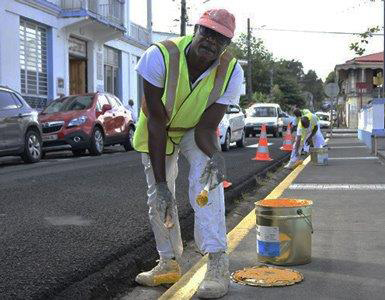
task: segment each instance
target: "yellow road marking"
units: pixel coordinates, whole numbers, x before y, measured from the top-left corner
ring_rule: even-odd
[[[195,293],[199,285],[203,281],[207,266],[207,255],[206,255],[201,259],[176,283],[161,296],[158,300],[178,300],[191,299]],[[255,226],[256,225],[255,212],[253,209],[232,231],[227,234],[228,244],[228,254],[232,253],[237,248],[240,243]],[[310,161],[310,156],[308,156],[301,166],[297,166],[265,199],[274,199],[280,197]]]

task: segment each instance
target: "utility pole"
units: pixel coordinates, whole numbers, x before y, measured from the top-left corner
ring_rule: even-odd
[[[247,98],[249,103],[253,102],[252,101],[252,82],[251,78],[252,72],[251,59],[251,35],[250,18],[248,18],[247,21]]]
[[[274,75],[274,71],[273,66],[272,64],[270,71],[269,69],[270,81],[270,101],[272,101],[273,97],[273,89]]]
[[[381,96],[385,97],[385,1],[383,1],[384,3],[384,51],[383,68],[382,76],[383,80],[382,89],[383,95]]]
[[[181,19],[180,34],[181,36],[185,36],[186,34],[186,23],[187,19],[186,4],[186,0],[181,0]]]

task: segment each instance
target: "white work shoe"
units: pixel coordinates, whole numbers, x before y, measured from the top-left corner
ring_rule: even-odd
[[[178,281],[181,277],[181,270],[179,264],[173,259],[160,259],[158,265],[153,268],[152,270],[138,274],[134,280],[141,285],[148,286],[158,286],[162,284],[173,284]]]
[[[290,170],[294,169],[298,166],[304,163],[303,162],[302,160],[298,160],[294,162],[288,161],[290,162],[283,167],[286,169],[290,169]]]
[[[292,163],[290,160],[284,167],[285,169],[289,169],[289,170],[293,169],[293,168],[295,164],[296,163]]]
[[[223,252],[218,252],[216,253],[209,253],[208,261],[207,266],[207,270],[203,282],[199,286],[196,295],[200,298],[209,299],[222,297],[227,294],[230,282],[229,264],[229,260],[227,254]]]

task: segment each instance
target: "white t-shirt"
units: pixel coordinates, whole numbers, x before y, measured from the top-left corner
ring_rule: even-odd
[[[136,67],[136,71],[147,81],[156,87],[163,88],[165,80],[165,65],[163,60],[163,56],[160,50],[157,46],[153,45],[142,55]],[[228,84],[227,88],[224,93],[216,102],[217,103],[227,105],[239,103],[240,92],[244,77],[244,73],[242,68],[237,62]],[[191,85],[194,87],[198,84],[200,80],[208,76],[211,70],[219,64],[219,60],[217,60]]]

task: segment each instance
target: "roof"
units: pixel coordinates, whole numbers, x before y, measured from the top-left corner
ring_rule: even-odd
[[[251,107],[280,107],[280,105],[276,103],[256,103],[250,106]]]
[[[346,61],[346,63],[356,63],[360,64],[365,63],[376,63],[383,62],[384,60],[384,52],[377,52],[379,53],[375,53],[359,57],[354,58],[350,60]]]

